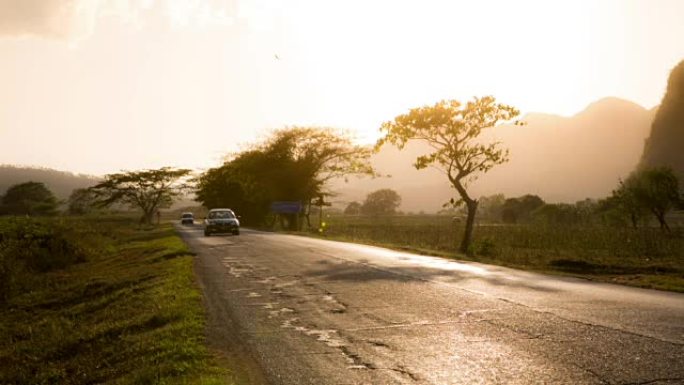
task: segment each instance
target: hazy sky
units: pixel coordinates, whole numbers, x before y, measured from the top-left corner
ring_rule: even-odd
[[[571,115],[596,99],[611,95],[628,99],[650,108],[660,101],[670,69],[684,57],[684,0],[455,1],[293,0],[281,1],[213,0],[0,0],[0,163],[36,165],[94,174],[166,165],[204,167],[218,165],[223,155],[275,128],[291,125],[324,125],[356,130],[361,140],[374,140],[380,123],[410,108],[446,98],[464,99],[488,93],[523,110]]]

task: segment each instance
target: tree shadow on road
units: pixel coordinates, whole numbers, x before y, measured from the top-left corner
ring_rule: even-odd
[[[388,281],[404,283],[432,283],[436,282],[454,284],[478,281],[485,285],[491,285],[504,287],[529,289],[541,292],[556,292],[561,291],[556,288],[540,284],[532,280],[535,275],[531,274],[528,280],[521,277],[507,277],[505,273],[496,271],[489,271],[476,265],[453,262],[445,264],[448,268],[443,268],[413,265],[384,267],[376,265],[365,259],[358,260],[341,262],[324,260],[318,260],[319,268],[308,270],[303,275],[307,277],[316,277],[326,281],[341,281],[363,283],[378,281]],[[558,281],[576,280],[575,278],[557,277]]]

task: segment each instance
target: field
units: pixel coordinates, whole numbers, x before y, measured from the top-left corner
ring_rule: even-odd
[[[684,228],[675,226],[671,234],[666,234],[655,228],[642,228],[635,230],[630,228],[599,226],[567,226],[480,224],[475,228],[475,237],[470,257],[456,252],[463,230],[463,224],[452,222],[452,217],[432,215],[373,217],[332,215],[327,217],[321,236],[332,239],[379,245],[399,249],[549,273],[583,277],[599,281],[619,283],[643,287],[684,292]]]
[[[0,245],[0,254],[4,277],[10,277],[13,285],[5,285],[3,301],[0,308],[0,384],[78,384],[101,383],[134,384],[204,384],[233,383],[237,380],[235,375],[222,368],[205,346],[205,318],[199,293],[194,283],[192,268],[193,258],[170,224],[148,229],[137,229],[129,218],[91,219],[52,219],[38,220],[1,218],[0,233],[5,236]],[[44,262],[56,259],[63,261],[56,265]],[[75,252],[79,258],[67,257]]]

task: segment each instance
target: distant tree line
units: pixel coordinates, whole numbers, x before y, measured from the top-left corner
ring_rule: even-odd
[[[344,210],[344,215],[367,215],[371,216],[394,215],[397,213],[397,209],[401,203],[401,197],[395,190],[389,189],[379,189],[367,195],[363,203],[361,203],[354,201],[349,203]]]
[[[666,215],[673,210],[684,209],[684,198],[680,190],[678,178],[671,169],[663,167],[636,171],[618,185],[609,197],[597,200],[588,198],[574,203],[547,203],[538,195],[528,194],[519,197],[507,198],[502,194],[480,197],[477,219],[489,222],[498,222],[508,224],[585,225],[595,224],[615,226],[629,225],[635,228],[648,225],[649,219],[655,220],[663,231],[670,231]],[[398,214],[397,209],[402,199],[396,191],[389,189],[381,189],[368,194],[364,202],[350,202],[342,212],[346,215],[382,216]],[[461,206],[440,211],[444,215],[452,215],[459,220],[467,214]]]
[[[614,226],[628,225],[634,228],[649,225],[649,219],[654,220],[664,232],[670,230],[667,220],[667,214],[674,210],[684,209],[684,197],[680,190],[678,178],[671,169],[664,167],[634,171],[628,178],[619,182],[618,186],[608,197],[597,200],[588,198],[574,203],[547,203],[539,196],[529,194],[514,198],[505,198],[503,194],[481,197],[479,200],[481,209],[478,218],[488,221],[512,224],[533,223],[555,225],[599,224]],[[457,209],[451,214],[461,214]]]

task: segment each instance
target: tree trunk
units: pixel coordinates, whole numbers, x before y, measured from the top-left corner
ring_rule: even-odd
[[[304,215],[306,220],[307,228],[309,229],[313,228],[312,227],[310,219],[311,201],[312,200],[309,200],[306,206],[306,209]]]
[[[289,231],[299,231],[301,230],[300,225],[301,221],[300,220],[300,213],[290,213],[286,214],[282,214],[285,218],[287,224],[286,229]]]
[[[323,219],[323,205],[320,205],[319,208],[319,222],[318,227],[320,232],[320,229],[322,229]]]
[[[147,213],[145,217],[146,224],[150,225],[154,224],[153,223],[154,212],[149,212],[151,213]]]
[[[475,216],[477,210],[478,204],[478,200],[466,200],[467,216],[466,225],[460,248],[459,247],[460,252],[468,254],[471,251],[469,250],[472,240]]]
[[[660,229],[665,232],[670,232],[670,229],[666,221],[665,217],[665,213],[659,212],[654,212],[654,213],[658,220],[660,225]]]
[[[149,225],[153,223],[153,218],[154,212],[150,211],[151,212],[145,211],[144,211],[142,216],[140,220],[140,223],[144,225]]]

